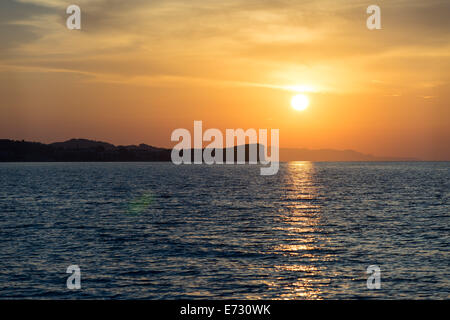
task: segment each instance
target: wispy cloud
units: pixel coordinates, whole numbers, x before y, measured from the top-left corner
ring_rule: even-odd
[[[400,74],[396,69],[404,70],[401,60],[412,55],[420,55],[422,63],[416,66],[421,74],[434,73],[450,60],[448,48],[442,46],[449,41],[449,33],[437,31],[450,28],[449,20],[444,15],[450,8],[448,1],[393,1],[382,4],[383,30],[377,33],[365,29],[365,1],[356,0],[339,3],[332,1],[212,1],[159,1],[79,0],[83,16],[83,31],[70,33],[64,26],[66,1],[58,0],[8,0],[0,6],[6,8],[19,5],[28,10],[27,15],[18,15],[6,22],[20,38],[14,42],[11,36],[3,56],[10,64],[34,67],[37,63],[42,67],[67,69],[99,75],[99,79],[108,73],[128,79],[130,83],[139,83],[135,79],[150,77],[212,79],[217,82],[256,83],[273,83],[280,87],[308,81],[317,87],[344,91],[359,90],[375,76],[384,81]],[[393,67],[387,68],[372,67],[380,61]],[[408,75],[408,83],[419,81]],[[353,66],[350,70],[344,70],[344,64]],[[343,81],[343,72],[351,81]],[[432,60],[439,55],[440,61]],[[32,34],[27,37],[24,30]]]

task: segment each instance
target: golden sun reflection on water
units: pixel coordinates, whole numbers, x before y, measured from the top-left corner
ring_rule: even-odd
[[[282,292],[280,299],[321,299],[322,289],[326,283],[322,274],[325,268],[321,263],[328,259],[321,251],[321,245],[327,242],[321,230],[321,208],[314,201],[318,196],[318,186],[314,176],[315,172],[314,164],[310,162],[290,162],[288,166],[287,174],[284,178],[286,187],[281,217],[282,223],[279,229],[285,233],[286,239],[284,243],[275,245],[272,250],[278,254],[291,257],[293,264],[285,265],[276,265],[274,269],[284,275],[287,272],[293,276],[286,279],[280,278],[277,283],[269,283],[269,286],[275,287]]]
[[[273,248],[277,251],[282,251],[284,255],[285,254],[292,255],[296,255],[305,254],[304,251],[312,250],[315,248],[314,247],[306,245],[280,245]]]

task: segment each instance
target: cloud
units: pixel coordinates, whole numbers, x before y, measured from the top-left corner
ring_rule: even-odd
[[[437,56],[424,55],[413,57],[416,52],[442,52],[444,43],[448,43],[450,23],[446,13],[450,8],[448,1],[390,1],[381,3],[383,31],[368,31],[365,26],[367,2],[358,0],[337,3],[331,0],[313,1],[234,0],[226,1],[209,0],[188,2],[179,0],[164,1],[81,0],[77,2],[82,9],[82,32],[70,32],[65,27],[67,1],[58,0],[5,0],[0,4],[5,26],[0,34],[4,48],[0,57],[11,65],[35,67],[98,74],[98,79],[129,79],[129,83],[137,83],[136,79],[157,78],[209,79],[213,82],[262,83],[278,86],[293,85],[309,81],[320,87],[338,90],[357,90],[376,77],[382,80],[409,74],[406,64],[415,61],[415,74],[421,73],[444,80],[438,69],[449,61],[448,53]]]

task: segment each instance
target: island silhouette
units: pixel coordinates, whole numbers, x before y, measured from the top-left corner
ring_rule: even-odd
[[[36,142],[23,141],[4,139],[0,139],[0,162],[142,162],[166,162],[171,161],[171,155],[172,149],[155,147],[146,144],[119,146],[105,142],[86,139],[72,139],[62,142],[58,142],[47,144]],[[343,150],[323,149],[319,150],[287,148],[280,148],[280,161],[399,161],[419,161],[418,159],[412,158],[379,157],[350,150]],[[245,161],[249,162],[249,145],[245,145]],[[234,146],[235,160],[238,147]],[[194,159],[193,155],[194,150],[190,149],[192,154],[190,159]],[[258,144],[256,149],[263,148],[265,147]],[[224,159],[225,161],[226,149],[223,149]],[[258,162],[262,159],[258,158]]]

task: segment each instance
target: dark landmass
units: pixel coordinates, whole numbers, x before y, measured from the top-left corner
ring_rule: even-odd
[[[73,139],[63,142],[45,144],[36,142],[16,141],[4,139],[0,139],[0,162],[164,162],[171,161],[171,149],[153,147],[145,144],[124,146],[117,146],[104,142],[82,139]],[[245,145],[245,161],[249,162],[249,145]],[[235,160],[237,157],[237,153],[238,147],[234,147],[233,149]],[[190,149],[192,162],[194,160],[194,155],[195,149]],[[223,149],[223,157],[225,162],[227,149]],[[257,150],[259,155],[259,149],[262,145],[257,145]],[[184,152],[180,150],[180,156]],[[215,155],[214,150],[211,155]],[[259,163],[259,156],[257,160]]]
[[[124,146],[116,146],[109,143],[84,139],[73,139],[63,142],[58,142],[49,144],[45,144],[36,142],[18,141],[4,139],[0,139],[0,162],[117,162],[133,162],[142,161],[146,162],[167,161],[171,161],[171,149],[161,148],[150,146],[145,144]],[[364,154],[351,150],[326,150],[292,149],[282,148],[280,151],[280,161],[418,161],[418,159],[408,158],[394,158],[378,157]],[[249,158],[249,145],[245,145],[245,161],[248,162]],[[191,158],[193,162],[194,149],[191,149]],[[238,147],[234,147],[235,160]],[[225,162],[226,149],[223,149],[224,160]],[[260,147],[265,147],[257,144],[258,152]]]
[[[65,142],[61,142],[49,144],[22,141],[0,140],[0,161],[5,162],[67,162],[124,161],[170,161],[170,150],[143,145],[137,146],[115,146],[109,143],[93,141],[84,139],[72,139]]]

